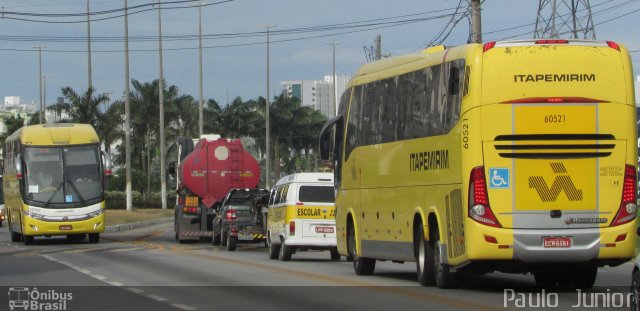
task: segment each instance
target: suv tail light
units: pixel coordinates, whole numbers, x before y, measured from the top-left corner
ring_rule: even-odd
[[[472,168],[469,187],[469,198],[468,215],[477,222],[486,225],[500,228],[501,226],[490,207],[486,184],[486,180],[483,166]]]
[[[636,195],[636,180],[637,180],[635,167],[631,165],[625,165],[625,174],[622,193],[620,206],[617,214],[612,222],[611,226],[616,226],[624,224],[629,222],[635,219],[637,214]]]
[[[237,214],[235,209],[231,209],[226,211],[226,215],[225,216],[226,220],[233,220],[237,219]]]

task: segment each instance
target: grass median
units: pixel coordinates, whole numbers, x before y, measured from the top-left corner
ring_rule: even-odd
[[[144,221],[170,217],[174,217],[174,209],[135,209],[132,211],[120,210],[122,209],[115,210],[111,210],[107,209],[105,217],[106,217],[106,226],[110,226]]]

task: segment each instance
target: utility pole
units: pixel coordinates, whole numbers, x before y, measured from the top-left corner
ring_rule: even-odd
[[[159,81],[158,85],[159,89],[159,112],[160,114],[159,119],[160,127],[159,131],[160,135],[160,164],[161,186],[161,195],[162,209],[167,209],[166,188],[165,145],[165,135],[164,112],[164,94],[163,59],[162,36],[161,7],[161,0],[158,0],[158,29],[159,59]]]
[[[198,4],[199,36],[199,134],[201,138],[203,134],[203,112],[204,108],[203,87],[203,72],[202,49],[202,6],[206,4],[204,1],[199,1]]]
[[[335,53],[336,45],[340,44],[340,42],[334,41],[335,42],[328,43],[328,45],[332,45],[333,59],[333,72],[332,81],[333,79],[332,97],[334,100],[334,111],[333,116],[337,115],[338,108],[337,87],[336,65],[335,62]]]
[[[131,168],[130,135],[131,137],[130,128],[130,109],[129,66],[129,57],[128,34],[128,4],[127,0],[124,0],[124,8],[125,6],[124,14],[125,36],[125,155],[126,177],[126,205],[127,211],[133,211],[132,200]]]
[[[44,122],[41,124],[45,124],[46,122],[46,80],[52,76],[48,75],[44,74],[46,75],[42,75],[43,85],[43,103],[44,103],[43,107],[44,107],[41,113],[42,116],[43,114]]]
[[[88,57],[88,89],[92,88],[92,67],[91,46],[91,38],[90,17],[90,0],[87,0],[87,35],[88,39],[87,43]]]
[[[471,10],[472,8],[471,17],[471,28],[470,43],[482,43],[481,17],[480,0],[471,0]]]
[[[43,95],[42,74],[42,50],[47,48],[47,46],[41,45],[36,45],[38,46],[33,46],[33,48],[38,50],[39,64],[39,71],[38,75],[39,85],[39,97],[40,115],[39,120],[40,124],[43,124],[44,112]]]
[[[376,42],[375,59],[377,60],[381,60],[381,35],[377,35],[376,37],[375,44]]]
[[[269,36],[271,28],[275,27],[275,25],[268,24],[264,25],[260,25],[266,29],[266,117],[265,115],[266,123],[266,136],[265,140],[266,144],[266,159],[265,182],[265,188],[270,189],[270,171],[271,167],[270,162],[270,117],[269,113],[270,107],[270,96],[269,92],[270,78],[270,72],[269,61],[270,57],[269,52]]]

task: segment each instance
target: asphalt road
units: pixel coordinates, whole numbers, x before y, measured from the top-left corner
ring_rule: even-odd
[[[37,238],[34,245],[25,246],[21,243],[12,243],[5,227],[0,229],[0,309],[8,309],[10,301],[37,301],[45,304],[33,306],[43,310],[47,306],[61,310],[223,310],[409,310],[485,310],[518,309],[522,306],[534,310],[581,310],[625,309],[615,307],[619,300],[626,307],[626,297],[615,292],[626,291],[630,283],[632,264],[628,263],[614,268],[604,268],[600,270],[596,284],[600,292],[599,300],[591,300],[595,293],[585,293],[587,308],[573,308],[581,296],[572,289],[540,292],[531,275],[515,275],[496,273],[465,278],[458,289],[441,289],[421,286],[416,282],[415,263],[398,264],[387,262],[378,262],[373,276],[356,276],[351,263],[346,261],[331,262],[329,252],[301,252],[294,254],[291,263],[268,259],[267,250],[262,244],[240,244],[235,252],[228,252],[209,243],[178,244],[173,239],[173,225],[169,223],[124,232],[103,234],[100,243],[70,242],[63,238]],[[25,287],[30,297],[25,298]]]

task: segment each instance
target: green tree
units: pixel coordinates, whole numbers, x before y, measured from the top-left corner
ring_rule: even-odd
[[[11,116],[5,119],[4,122],[7,129],[8,130],[4,133],[0,134],[0,144],[4,149],[4,144],[7,138],[17,130],[24,126],[24,119],[22,119],[20,115],[16,115],[18,116]]]
[[[96,94],[93,87],[88,88],[84,94],[79,94],[69,86],[62,88],[62,92],[70,104],[69,109],[67,112],[72,122],[79,123],[90,124],[97,128],[99,118],[102,116],[100,112],[100,106],[109,102],[109,98],[107,94]]]

